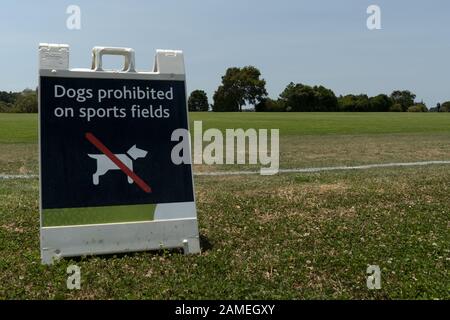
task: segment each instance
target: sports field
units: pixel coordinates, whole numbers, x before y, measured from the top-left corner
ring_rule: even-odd
[[[37,115],[0,114],[0,298],[63,299],[95,298],[200,299],[339,299],[450,299],[450,168],[449,164],[408,167],[398,167],[310,173],[285,173],[274,176],[244,175],[222,176],[195,176],[195,182],[202,248],[202,255],[184,256],[178,251],[166,251],[66,259],[53,266],[42,266],[40,262],[39,241],[38,179],[3,179],[5,175],[34,175],[38,173],[37,152]],[[280,168],[285,169],[427,161],[450,161],[450,114],[364,113],[191,113],[191,121],[202,120],[204,128],[275,128],[280,130]],[[72,263],[81,267],[82,279],[81,290],[69,291],[66,287],[66,267]],[[368,265],[380,265],[381,273],[381,290],[368,290],[366,283]],[[247,171],[257,168],[253,166],[217,166],[195,165],[195,172]]]

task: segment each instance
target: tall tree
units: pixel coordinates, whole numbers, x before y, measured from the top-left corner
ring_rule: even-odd
[[[286,111],[303,112],[312,111],[315,101],[315,94],[313,88],[310,86],[302,84],[295,84],[291,81],[280,95],[280,99],[286,107]]]
[[[304,84],[295,84],[291,81],[281,94],[279,99],[286,108],[287,111],[301,112],[322,111],[337,111],[337,99],[333,91],[322,86],[316,86],[312,87]]]
[[[388,112],[393,104],[392,100],[387,96],[388,95],[382,94],[377,95],[377,96],[369,98],[370,112]]]
[[[10,112],[12,107],[12,105],[3,101],[0,100],[0,112]]]
[[[314,111],[334,112],[338,110],[338,103],[337,98],[334,93],[331,89],[328,89],[322,86],[316,86],[312,89],[314,89],[316,102],[316,107]]]
[[[242,106],[249,104],[255,105],[262,101],[267,96],[267,92],[265,88],[266,83],[264,79],[261,79],[261,73],[256,67],[250,66],[245,66],[247,67],[239,68],[235,67],[227,69],[226,73],[222,78],[222,83],[214,94],[213,98],[214,102],[213,107],[213,111],[242,111]]]
[[[450,112],[450,101],[449,101],[442,103],[440,108],[439,112]]]
[[[189,99],[188,100],[188,107],[189,111],[208,111],[209,107],[209,105],[207,95],[203,90],[194,90],[190,95]]]
[[[237,111],[238,111],[236,101],[234,101],[230,94],[226,90],[223,85],[220,85],[216,91],[213,96],[213,101],[212,110],[216,112]]]
[[[16,92],[12,92],[0,91],[0,101],[1,101],[8,104],[14,104],[17,98],[20,94],[21,93]]]
[[[391,97],[393,104],[397,104],[401,105],[402,109],[402,111],[407,111],[409,107],[414,105],[414,100],[415,102],[416,95],[407,90],[401,91],[397,90],[397,91],[392,92]]]
[[[350,112],[365,112],[370,111],[370,101],[368,96],[364,94],[359,94],[361,95],[348,95],[339,97],[339,111]]]

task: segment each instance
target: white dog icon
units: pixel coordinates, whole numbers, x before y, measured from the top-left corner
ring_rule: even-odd
[[[93,175],[93,184],[98,186],[99,182],[99,177],[105,174],[111,170],[120,170],[120,168],[104,154],[88,154],[88,156],[92,158],[97,160],[97,171]],[[134,146],[129,149],[126,154],[115,154],[116,157],[132,171],[133,171],[133,161],[139,158],[145,158],[148,152],[144,150],[137,148],[135,144]],[[133,179],[128,176],[128,183],[131,184],[133,183]]]

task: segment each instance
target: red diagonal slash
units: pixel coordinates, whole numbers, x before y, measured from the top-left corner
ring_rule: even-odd
[[[119,159],[99,140],[91,133],[87,132],[85,135],[86,139],[94,145],[98,149],[103,153],[121,170],[137,184],[143,191],[147,193],[151,193],[152,191],[149,185],[148,185],[138,176],[131,170]]]

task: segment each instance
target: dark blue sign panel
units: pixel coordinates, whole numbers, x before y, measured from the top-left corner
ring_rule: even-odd
[[[179,142],[171,142],[172,131],[181,128],[188,129],[185,85],[184,81],[108,79],[41,77],[40,82],[41,107],[40,111],[42,202],[43,209],[165,203],[194,201],[191,168],[189,164],[176,165],[172,163],[171,156],[172,148]]]

